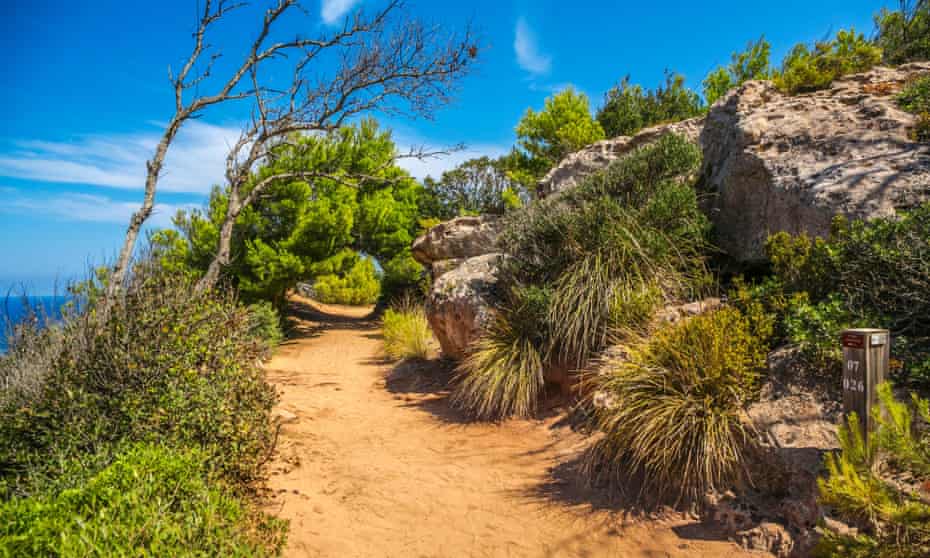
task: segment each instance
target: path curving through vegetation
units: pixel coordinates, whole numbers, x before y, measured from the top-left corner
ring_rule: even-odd
[[[268,484],[272,493],[266,509],[292,522],[284,556],[358,557],[523,556],[700,557],[754,556],[719,538],[699,524],[681,519],[632,520],[620,509],[570,480],[571,463],[586,442],[553,416],[545,420],[508,421],[501,424],[471,423],[450,409],[445,401],[448,370],[438,361],[393,367],[379,358],[380,332],[366,309],[333,307],[294,297],[291,309],[299,324],[297,337],[284,345],[266,369],[281,393],[279,412],[291,420],[283,425]]]

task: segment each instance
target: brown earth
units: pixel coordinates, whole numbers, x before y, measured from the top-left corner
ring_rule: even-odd
[[[573,475],[573,463],[586,441],[564,424],[559,414],[540,420],[512,420],[501,424],[471,423],[448,407],[445,399],[448,367],[437,361],[393,367],[379,358],[380,334],[377,323],[366,317],[370,309],[333,307],[294,297],[291,305],[298,331],[267,366],[270,378],[282,393],[278,412],[285,417],[268,485],[272,495],[266,509],[292,522],[284,556],[367,557],[521,556],[700,557],[753,556],[699,523],[676,515],[650,519],[634,514],[604,495],[608,492],[583,489]]]

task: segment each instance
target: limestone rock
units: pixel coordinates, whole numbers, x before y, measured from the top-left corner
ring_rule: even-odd
[[[833,216],[840,214],[854,219],[888,215],[930,198],[930,148],[909,139],[916,119],[896,106],[895,96],[907,80],[930,73],[930,63],[913,63],[894,68],[880,68],[839,79],[828,89],[805,95],[789,96],[779,92],[770,82],[750,81],[728,94],[711,108],[700,136],[704,157],[700,189],[713,194],[706,211],[717,228],[719,246],[740,261],[752,261],[764,258],[764,244],[769,234],[780,231],[818,236],[827,235]]]
[[[432,267],[432,263],[447,260],[460,260],[496,252],[496,241],[499,231],[499,219],[491,216],[467,216],[457,218],[438,224],[414,241],[411,249],[414,259],[425,266]]]
[[[426,304],[427,318],[434,334],[439,341],[443,355],[448,358],[461,359],[465,354],[467,348],[478,336],[491,317],[493,304],[496,298],[497,273],[503,256],[497,252],[468,258],[457,267],[443,274],[435,280]]]
[[[608,166],[612,161],[618,159],[637,148],[652,142],[667,133],[676,133],[696,142],[703,124],[703,116],[674,123],[655,126],[643,130],[633,136],[622,136],[600,141],[569,155],[541,179],[537,187],[537,192],[541,197],[560,192],[578,185],[585,177]]]

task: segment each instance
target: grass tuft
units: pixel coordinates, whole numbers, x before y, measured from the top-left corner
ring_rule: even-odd
[[[410,299],[404,299],[397,305],[386,310],[382,319],[382,324],[384,343],[384,352],[389,358],[397,360],[404,359],[426,359],[429,355],[432,336],[423,306]]]

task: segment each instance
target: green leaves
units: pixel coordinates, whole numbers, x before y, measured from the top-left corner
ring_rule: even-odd
[[[598,111],[596,117],[608,137],[614,137],[623,135],[630,136],[642,129],[657,124],[678,121],[700,115],[703,111],[703,106],[698,95],[684,85],[684,76],[666,71],[664,86],[660,86],[653,90],[644,91],[640,85],[630,85],[629,75],[608,91],[605,96],[604,104]]]
[[[769,60],[771,47],[768,41],[762,36],[757,41],[749,43],[744,51],[732,54],[731,62],[726,68],[720,67],[710,73],[703,81],[703,90],[706,103],[710,105],[722,97],[731,89],[740,85],[749,80],[760,80],[771,79],[773,75]]]

